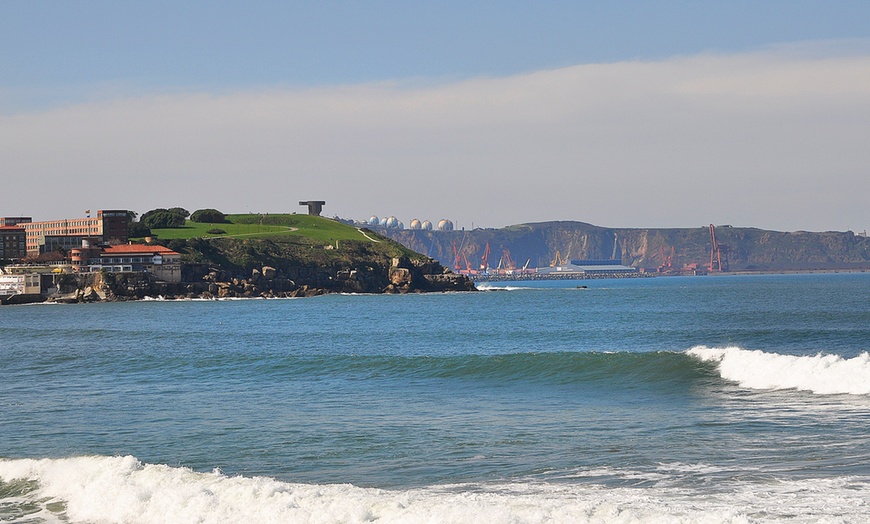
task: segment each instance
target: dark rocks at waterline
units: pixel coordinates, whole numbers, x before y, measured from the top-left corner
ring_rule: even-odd
[[[73,303],[140,300],[147,298],[185,299],[278,298],[310,297],[331,293],[359,293],[364,294],[475,291],[474,283],[465,276],[451,273],[436,262],[420,262],[401,257],[394,260],[388,272],[369,266],[333,272],[311,268],[306,272],[296,272],[304,277],[304,282],[291,279],[279,269],[268,266],[252,270],[249,276],[234,275],[220,268],[208,268],[197,281],[176,283],[160,282],[150,273],[98,273],[69,275],[65,287],[47,298],[56,302]]]

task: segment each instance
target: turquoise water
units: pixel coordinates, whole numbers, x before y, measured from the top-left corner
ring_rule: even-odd
[[[337,295],[291,300],[182,301],[2,307],[0,315],[0,521],[25,522],[719,522],[866,522],[870,515],[870,274],[696,277],[484,285],[481,293],[390,296]]]

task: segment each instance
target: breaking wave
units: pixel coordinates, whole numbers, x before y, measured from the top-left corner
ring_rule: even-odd
[[[304,356],[283,358],[280,362],[270,361],[262,372],[288,377],[299,376],[303,377],[332,376],[364,378],[397,377],[424,379],[472,381],[478,382],[555,384],[600,383],[607,387],[621,387],[626,384],[669,384],[715,377],[713,366],[688,357],[683,352],[566,352],[514,353],[490,355],[417,356],[351,355],[320,357]]]
[[[525,482],[478,485],[444,485],[404,490],[388,490],[341,484],[324,485],[291,483],[264,477],[227,476],[216,470],[210,473],[195,472],[187,468],[142,463],[132,456],[116,457],[89,456],[60,459],[32,459],[0,460],[0,520],[13,523],[122,523],[127,524],[178,523],[275,523],[341,522],[410,523],[422,522],[489,523],[612,522],[616,523],[759,522],[865,521],[870,514],[866,501],[870,488],[866,482],[857,478],[815,479],[762,484],[749,482],[730,484],[719,492],[700,495],[692,490],[666,487],[628,488],[607,488],[592,484]]]
[[[753,389],[794,389],[820,394],[837,394],[870,395],[870,354],[864,352],[852,358],[845,358],[835,355],[792,356],[753,350],[747,350],[736,347],[716,348],[697,346],[687,351],[687,354],[703,361],[716,363],[720,374],[723,379],[738,383],[741,387]]]

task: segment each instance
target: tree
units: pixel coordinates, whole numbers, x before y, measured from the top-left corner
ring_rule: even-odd
[[[190,218],[191,221],[201,223],[222,223],[226,221],[226,217],[225,214],[215,209],[208,208],[206,209],[201,209],[194,211]]]
[[[151,231],[147,226],[140,222],[131,222],[128,227],[128,236],[132,238],[136,238],[145,237],[151,235]]]
[[[147,212],[141,215],[140,222],[150,229],[173,228],[183,227],[188,213],[187,211],[181,208],[166,209],[158,208]]]

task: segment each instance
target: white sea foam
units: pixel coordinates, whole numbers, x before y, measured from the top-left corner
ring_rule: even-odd
[[[154,523],[282,523],[365,522],[388,523],[444,522],[465,523],[645,523],[866,522],[870,517],[870,485],[864,480],[846,478],[738,484],[714,492],[669,488],[610,488],[582,483],[521,483],[486,485],[454,485],[405,490],[387,490],[340,485],[293,484],[266,478],[229,477],[219,472],[197,473],[185,468],[143,464],[133,457],[84,457],[34,460],[30,459],[0,460],[0,480],[29,479],[37,481],[40,488],[25,495],[29,504],[41,505],[41,512],[15,515],[20,498],[0,500],[0,507],[5,507],[5,519],[11,522],[32,522],[35,516],[48,522],[149,524]]]
[[[485,283],[479,283],[475,285],[479,291],[523,291],[528,290],[543,289],[541,288],[536,288],[529,286],[517,286],[501,285]]]
[[[699,346],[688,350],[687,354],[705,361],[718,362],[719,371],[722,378],[738,383],[742,387],[753,389],[795,389],[809,391],[818,394],[837,394],[870,395],[870,355],[865,352],[853,358],[845,358],[835,355],[794,356],[771,353],[755,350],[747,350],[735,347],[717,348]]]

